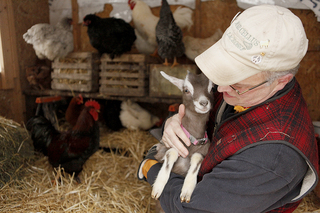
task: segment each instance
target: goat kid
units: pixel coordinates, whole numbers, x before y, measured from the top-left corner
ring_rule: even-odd
[[[182,119],[181,126],[192,143],[188,148],[189,154],[186,158],[180,157],[174,148],[169,149],[162,143],[157,144],[157,153],[154,157],[160,162],[164,162],[159,172],[152,189],[152,198],[157,199],[159,198],[169,178],[171,171],[185,177],[184,183],[180,195],[181,202],[185,202],[189,203],[192,194],[197,183],[197,177],[203,158],[207,154],[210,143],[206,131],[206,124],[209,118],[210,111],[213,103],[213,90],[212,92],[213,83],[202,73],[198,75],[188,72],[185,79],[179,79],[168,75],[162,71],[160,72],[162,76],[179,88],[182,92],[182,102],[185,106],[185,115]]]

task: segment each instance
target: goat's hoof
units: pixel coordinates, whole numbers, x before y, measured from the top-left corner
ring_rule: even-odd
[[[190,201],[190,199],[189,198],[181,197],[180,196],[181,202],[182,203],[184,202],[189,203]]]
[[[155,184],[153,186],[151,194],[151,197],[156,200],[159,198],[163,191],[165,185],[166,184],[158,181],[157,182],[158,178],[155,182]]]
[[[180,195],[181,204],[182,203],[184,202],[189,203],[191,198],[191,193],[183,193],[183,191]]]
[[[152,192],[151,196],[153,199],[158,200],[159,197],[158,194],[153,194]]]

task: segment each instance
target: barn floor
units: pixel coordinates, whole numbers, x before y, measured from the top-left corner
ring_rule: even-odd
[[[108,147],[117,148],[117,154],[113,152],[106,152],[102,150],[97,151],[86,163],[84,169],[80,175],[81,183],[77,183],[68,175],[63,176],[61,171],[53,170],[49,164],[46,157],[42,155],[38,155],[23,168],[24,176],[19,180],[12,180],[5,184],[0,190],[0,212],[111,212],[147,212],[152,213],[156,212],[156,204],[154,200],[150,198],[151,189],[150,185],[145,182],[136,180],[136,172],[140,162],[145,152],[157,141],[146,131],[131,131],[126,129],[116,132],[112,132],[104,128],[101,132],[101,147]],[[320,203],[319,199],[314,193],[310,193],[293,213],[320,212]],[[60,182],[57,180],[61,178]]]

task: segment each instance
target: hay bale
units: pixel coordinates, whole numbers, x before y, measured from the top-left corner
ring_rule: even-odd
[[[6,119],[0,116],[0,145],[1,149],[0,154],[0,188],[4,186],[4,184],[12,180],[13,179],[17,178],[19,179],[23,177],[23,170],[21,169],[28,161],[34,157],[33,152],[33,148],[32,141],[29,139],[28,132],[17,123],[11,120]]]

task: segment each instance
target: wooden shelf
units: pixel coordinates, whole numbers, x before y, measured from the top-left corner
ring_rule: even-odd
[[[141,97],[125,96],[109,96],[104,94],[98,93],[90,93],[85,92],[81,93],[84,98],[100,99],[115,100],[125,100],[129,99],[136,102],[160,103],[168,103],[166,104],[180,103],[181,101],[181,97],[155,97],[145,96]],[[62,96],[71,97],[73,96],[73,93],[69,91],[55,90],[35,90],[27,89],[29,90],[24,90],[24,94],[27,96],[51,96],[58,95]],[[81,92],[74,92],[74,94],[78,94]]]

